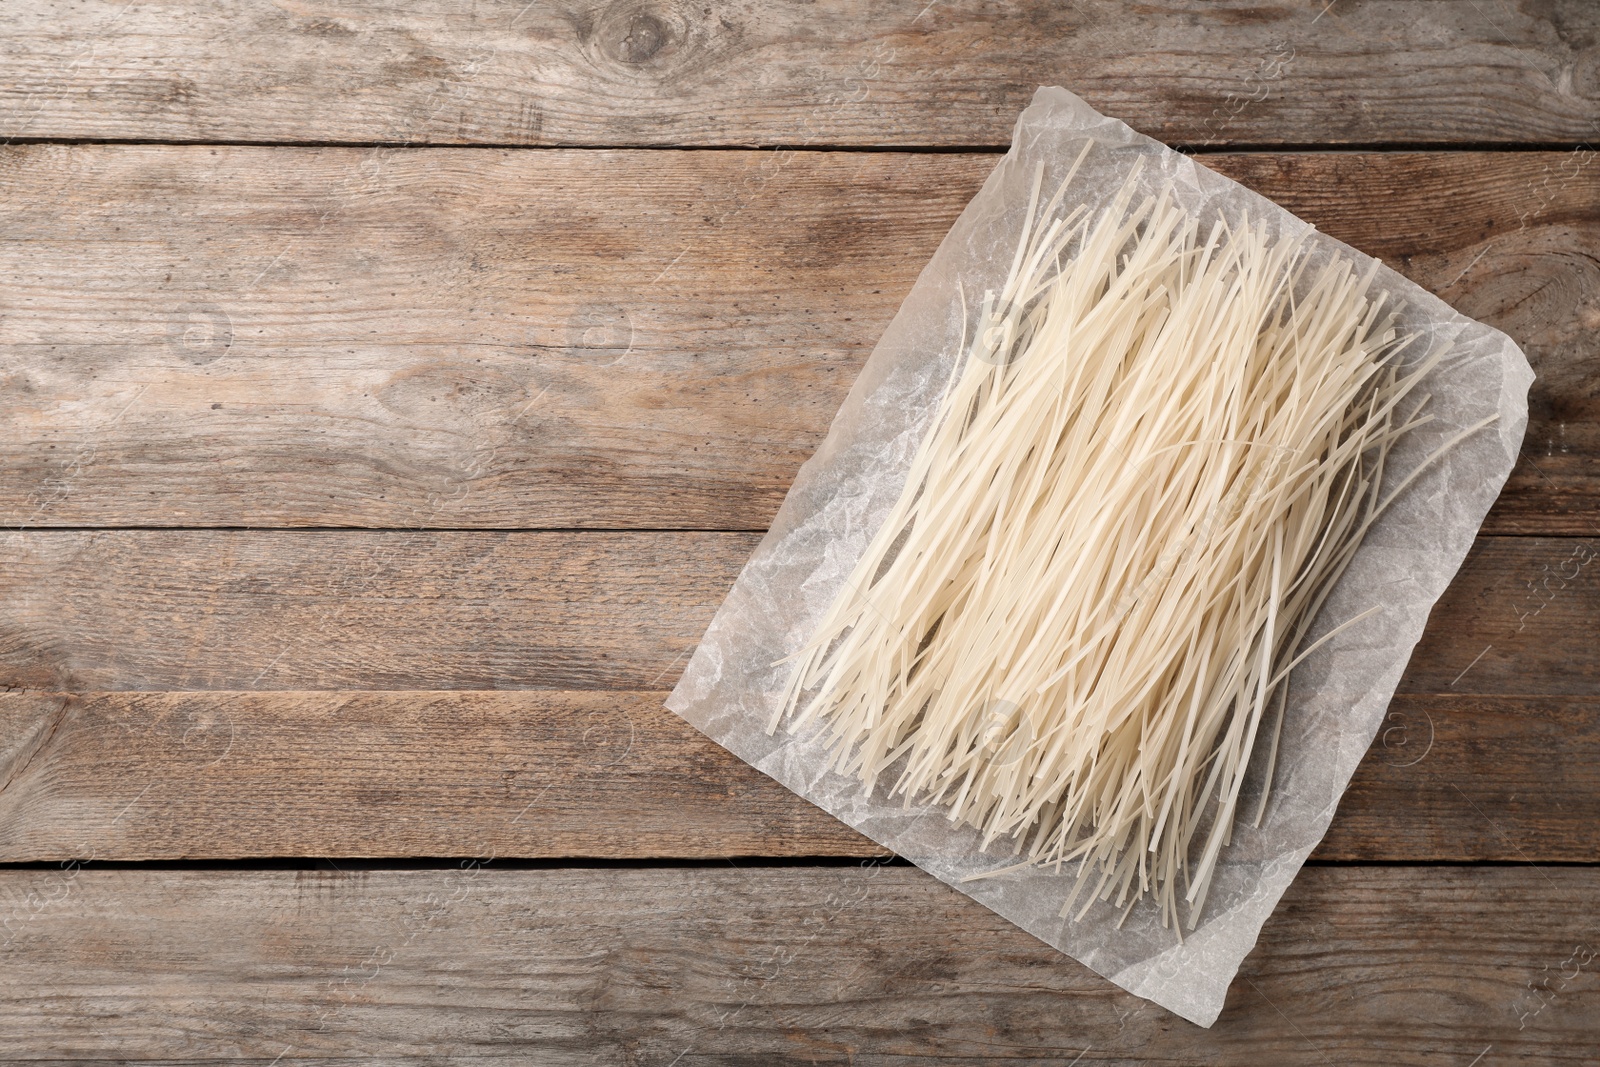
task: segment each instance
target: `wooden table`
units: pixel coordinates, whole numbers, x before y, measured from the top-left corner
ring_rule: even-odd
[[[1579,1064],[1600,1060],[1600,169],[1600,11],[1585,0],[976,3],[423,0],[399,10],[361,0],[35,0],[7,6],[0,74],[0,646],[0,1061],[7,1063],[1078,1064]],[[1128,995],[823,815],[690,730],[660,702],[915,275],[1003,148],[1036,84],[1057,83],[1248,184],[1519,340],[1538,372],[1523,458],[1417,651],[1385,725],[1320,848],[1264,931],[1209,1032]]]

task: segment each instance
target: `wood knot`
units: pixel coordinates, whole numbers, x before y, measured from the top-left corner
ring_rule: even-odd
[[[627,21],[625,35],[616,46],[616,57],[620,61],[636,65],[644,63],[656,55],[668,41],[670,31],[664,22],[648,12],[633,12]]]
[[[688,36],[688,26],[676,11],[651,3],[641,3],[636,0],[625,0],[603,12],[594,28],[594,43],[600,53],[611,62],[628,67],[641,67],[658,65],[676,53]]]

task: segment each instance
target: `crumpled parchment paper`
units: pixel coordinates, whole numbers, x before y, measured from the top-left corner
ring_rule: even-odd
[[[804,464],[777,516],[714,619],[666,705],[728,750],[859,831],[1128,990],[1205,1027],[1217,1019],[1230,982],[1279,898],[1325,831],[1351,775],[1371,742],[1434,603],[1457,570],[1516,459],[1525,428],[1532,370],[1508,336],[1466,317],[1386,267],[1374,284],[1405,303],[1401,332],[1420,332],[1405,358],[1421,358],[1432,344],[1451,349],[1421,388],[1434,419],[1396,444],[1385,472],[1386,485],[1395,485],[1441,442],[1492,412],[1501,418],[1436,460],[1373,527],[1313,626],[1309,640],[1376,603],[1382,612],[1337,635],[1293,672],[1269,807],[1260,829],[1250,827],[1262,786],[1265,745],[1258,746],[1231,845],[1225,849],[1198,928],[1179,941],[1146,898],[1118,929],[1119,908],[1100,902],[1078,922],[1058,915],[1075,875],[1030,869],[963,884],[962,877],[1011,863],[1006,843],[980,852],[977,832],[948,822],[945,809],[864,795],[858,780],[822,770],[828,760],[816,732],[766,734],[791,665],[774,665],[805,643],[896,499],[960,348],[963,293],[972,319],[986,289],[1000,289],[1023,219],[1036,163],[1044,162],[1044,190],[1052,192],[1087,140],[1096,142],[1065,201],[1099,207],[1113,195],[1137,157],[1145,157],[1149,187],[1174,178],[1184,206],[1210,220],[1219,207],[1232,218],[1264,219],[1284,236],[1311,230],[1309,225],[1241,185],[1103,115],[1063,88],[1041,88],[1019,119],[1012,146],[949,232],[871,355],[816,454]],[[1364,270],[1371,258],[1318,233],[1316,255],[1345,254]]]

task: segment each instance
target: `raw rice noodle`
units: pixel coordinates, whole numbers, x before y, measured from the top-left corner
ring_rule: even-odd
[[[1079,878],[1064,915],[1102,898],[1127,908],[1154,893],[1165,923],[1195,925],[1258,746],[1269,785],[1289,670],[1303,654],[1312,620],[1370,524],[1403,485],[1379,496],[1386,453],[1398,437],[1428,418],[1413,388],[1442,353],[1403,365],[1392,309],[1346,259],[1311,264],[1305,239],[1280,239],[1249,217],[1200,219],[1178,207],[1171,187],[1140,197],[1137,170],[1103,212],[1061,211],[1072,177],[1040,208],[1040,174],[1004,289],[984,295],[938,412],[912,463],[903,493],[796,663],[773,727],[821,726],[837,769],[904,798],[947,805],[949,816],[1012,848],[1019,864],[1075,865]]]

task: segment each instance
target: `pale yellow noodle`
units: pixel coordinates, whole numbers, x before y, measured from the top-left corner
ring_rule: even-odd
[[[1378,498],[1384,458],[1396,438],[1424,420],[1407,396],[1443,352],[1400,367],[1393,311],[1347,260],[1311,261],[1304,239],[1281,239],[1247,217],[1198,219],[1179,207],[1171,187],[1141,198],[1137,169],[1103,211],[1058,213],[1072,176],[1040,211],[1041,173],[1035,172],[1026,224],[1002,289],[985,295],[961,360],[890,515],[800,654],[774,726],[820,724],[837,769],[906,799],[938,802],[990,842],[1006,840],[1025,864],[1076,865],[1082,913],[1099,898],[1125,907],[1153,892],[1164,922],[1177,923],[1181,895],[1192,929],[1235,816],[1251,755],[1265,733],[1269,785],[1283,710],[1284,681],[1328,592],[1389,498]]]

